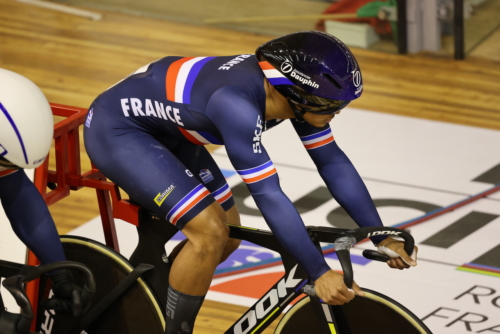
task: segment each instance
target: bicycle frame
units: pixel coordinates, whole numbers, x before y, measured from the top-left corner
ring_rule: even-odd
[[[230,238],[245,240],[277,252],[281,255],[285,272],[284,276],[261,298],[251,307],[246,312],[234,325],[225,332],[227,334],[240,334],[247,333],[255,334],[260,333],[280,315],[289,304],[293,300],[302,293],[301,288],[309,282],[309,276],[285,250],[276,238],[271,232],[246,227],[234,226],[230,225]]]

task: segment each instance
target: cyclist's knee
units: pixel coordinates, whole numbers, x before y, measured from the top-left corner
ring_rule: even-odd
[[[225,217],[214,217],[206,222],[206,231],[204,231],[203,236],[208,240],[223,247],[225,246],[229,238],[229,228],[226,221]]]
[[[217,203],[214,203],[193,219],[188,223],[186,225],[183,230],[189,240],[198,251],[209,252],[220,252],[226,245],[229,235],[229,229],[224,211],[222,209]]]

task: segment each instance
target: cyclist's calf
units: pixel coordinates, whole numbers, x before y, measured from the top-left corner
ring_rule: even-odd
[[[211,279],[216,267],[220,260],[227,242],[229,234],[225,212],[216,201],[204,210],[184,226],[183,231],[188,240],[179,252],[172,264],[169,280],[172,287],[180,292],[195,295],[204,295],[208,289]]]

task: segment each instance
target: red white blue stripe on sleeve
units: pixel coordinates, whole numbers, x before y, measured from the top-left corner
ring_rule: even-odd
[[[264,74],[268,80],[272,85],[294,85],[294,83],[292,82],[281,73],[272,66],[269,62],[265,61],[261,62],[259,62],[259,65],[263,71]]]
[[[175,226],[180,218],[184,215],[192,208],[207,196],[211,193],[201,184],[200,184],[191,191],[173,207],[167,215],[167,220],[171,222]]]
[[[262,180],[275,174],[276,174],[276,170],[271,160],[259,166],[252,168],[244,170],[236,170],[246,184],[254,183]]]
[[[204,145],[211,144],[222,145],[222,144],[219,140],[209,133],[204,131],[196,131],[188,130],[178,127],[178,128],[183,135],[191,142],[197,145]]]
[[[232,193],[227,183],[226,184],[217,190],[212,193],[212,194],[218,203],[221,204],[231,198],[232,194]]]
[[[327,129],[322,131],[315,134],[310,135],[302,137],[300,137],[304,146],[308,150],[314,149],[325,145],[334,141],[334,138],[330,128]]]
[[[172,63],[167,70],[166,81],[166,94],[169,101],[186,104],[190,103],[191,92],[196,78],[205,64],[216,57],[185,57],[187,58],[182,58]]]

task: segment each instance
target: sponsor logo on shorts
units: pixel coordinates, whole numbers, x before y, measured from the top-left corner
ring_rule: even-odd
[[[201,170],[199,175],[204,183],[206,184],[213,180],[214,180],[214,178],[210,170],[208,169],[203,169]]]
[[[169,194],[177,187],[172,184],[163,192],[158,194],[154,199],[155,203],[159,206],[161,206],[164,201],[169,195]]]
[[[88,113],[85,123],[85,126],[89,128],[90,127],[91,119],[92,121],[93,111],[93,107]]]
[[[189,177],[193,177],[193,175],[190,170],[186,169],[185,171],[186,173]]]

